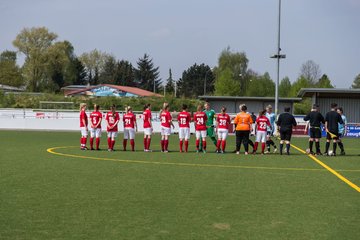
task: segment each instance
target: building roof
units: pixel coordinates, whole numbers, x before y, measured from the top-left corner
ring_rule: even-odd
[[[360,89],[354,89],[334,88],[301,88],[298,93],[297,96],[302,98],[303,97],[311,97],[315,95],[316,93],[316,97],[325,98],[360,98]]]
[[[199,99],[208,100],[235,100],[252,101],[275,101],[275,97],[257,97],[239,96],[199,96]],[[284,102],[299,102],[303,99],[301,98],[279,98],[279,101]]]
[[[107,87],[111,88],[124,92],[129,93],[132,95],[134,95],[142,97],[150,97],[154,96],[158,97],[162,97],[162,95],[158,94],[142,89],[135,87],[122,86],[109,84],[101,84],[99,85],[93,86],[80,89],[72,91],[65,93],[66,97],[67,96],[75,95],[87,92],[97,88],[104,87],[104,86]]]

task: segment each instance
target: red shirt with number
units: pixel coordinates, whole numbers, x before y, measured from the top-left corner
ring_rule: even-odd
[[[195,130],[200,131],[208,130],[207,129],[206,125],[207,117],[206,113],[202,112],[196,112],[194,116]]]
[[[172,119],[171,115],[169,111],[164,111],[166,110],[162,111],[161,115],[160,116],[161,122],[161,126],[166,128],[170,128],[170,123]]]
[[[231,124],[230,116],[228,114],[224,113],[226,114],[223,114],[222,113],[217,115],[217,123],[218,123],[217,125],[218,129],[228,129],[230,124]]]
[[[150,123],[152,116],[151,111],[148,109],[144,111],[143,114],[143,128],[151,128],[151,124]]]
[[[177,118],[178,122],[180,128],[189,128],[190,126],[191,116],[189,112],[183,111],[179,113]]]
[[[95,111],[91,113],[90,116],[90,120],[93,126],[96,126],[99,122],[99,126],[98,124],[97,128],[101,128],[101,125],[102,113],[98,111]]]
[[[87,115],[85,111],[81,111],[80,114],[80,127],[87,127],[88,123],[88,119]],[[85,120],[85,124],[84,126],[84,122]]]
[[[108,123],[108,125],[109,125],[112,126],[116,123],[116,125],[111,129],[107,126],[107,131],[113,132],[117,132],[118,130],[118,123],[120,119],[120,117],[118,113],[116,112],[114,115],[112,112],[109,112],[106,114],[106,118],[105,118]]]
[[[127,113],[123,116],[124,128],[130,128],[134,129],[136,120],[136,116],[131,112],[130,112],[128,113]]]
[[[256,120],[257,127],[257,131],[266,132],[267,130],[267,126],[270,126],[270,122],[268,118],[265,116],[259,116]]]

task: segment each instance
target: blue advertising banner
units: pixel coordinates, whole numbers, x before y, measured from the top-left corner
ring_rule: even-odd
[[[347,124],[346,137],[354,137],[359,138],[360,136],[360,124]]]

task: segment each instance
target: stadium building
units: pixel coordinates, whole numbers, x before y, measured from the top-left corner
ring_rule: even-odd
[[[162,97],[162,95],[158,94],[142,89],[135,87],[121,86],[117,85],[105,84],[99,84],[101,85],[92,86],[76,85],[72,85],[62,88],[66,97],[76,96],[83,95],[83,96],[98,97],[112,96],[119,97]]]
[[[337,103],[339,107],[342,107],[344,111],[344,114],[347,118],[348,122],[353,123],[360,123],[360,89],[351,89],[329,88],[301,88],[298,94],[298,97],[303,98],[312,98],[312,104],[318,104],[320,107],[320,112],[325,115],[325,113],[329,111],[331,103]]]

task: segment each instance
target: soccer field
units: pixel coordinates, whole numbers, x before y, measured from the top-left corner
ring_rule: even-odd
[[[178,139],[176,135],[170,136],[170,153],[153,152],[148,154],[142,151],[142,135],[137,135],[135,152],[107,152],[105,133],[102,138],[102,151],[79,151],[79,132],[46,132],[0,131],[1,146],[0,175],[0,239],[175,239],[326,239],[360,239],[360,193],[356,190],[360,184],[360,158],[359,139],[344,139],[347,156],[327,157],[321,156],[316,159],[329,167],[330,171],[308,156],[291,147],[291,156],[275,154],[257,155],[216,154],[214,146],[208,140],[208,154],[198,154],[194,152],[194,136],[191,140],[190,153],[178,153]],[[307,138],[293,138],[293,144],[303,150],[307,147]],[[155,134],[151,148],[159,151],[159,134]],[[235,138],[231,136],[227,145],[228,151],[234,150]],[[122,143],[120,135],[115,147],[118,151]]]

